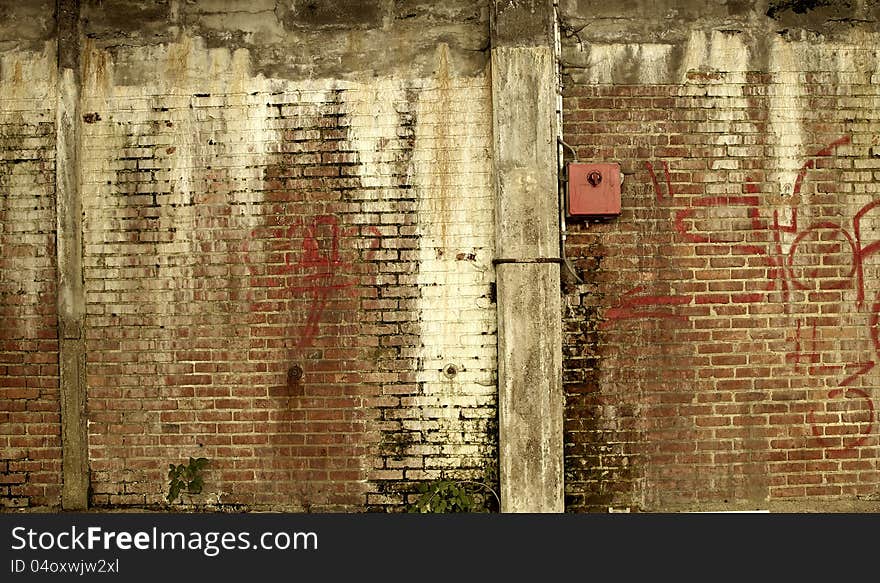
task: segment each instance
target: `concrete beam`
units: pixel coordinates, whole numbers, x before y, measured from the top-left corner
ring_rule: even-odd
[[[79,0],[57,0],[58,36],[58,77],[56,115],[56,228],[57,274],[62,451],[62,508],[66,510],[81,510],[87,508],[89,483],[86,402],[84,327],[85,301],[82,257],[83,235],[79,156],[80,92],[79,47]]]
[[[493,88],[494,159],[497,196],[496,243],[499,367],[500,470],[502,512],[563,512],[563,423],[559,219],[556,118],[557,90],[556,62],[553,47],[553,9],[551,0],[509,0],[493,2],[491,67]]]

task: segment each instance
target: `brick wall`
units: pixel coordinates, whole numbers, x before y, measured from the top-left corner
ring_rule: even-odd
[[[771,508],[830,509],[834,502],[874,501],[880,492],[877,405],[878,314],[877,239],[878,102],[875,34],[859,31],[828,39],[804,32],[778,32],[765,42],[743,30],[706,29],[680,42],[582,43],[570,35],[564,50],[564,140],[575,148],[580,161],[620,162],[624,176],[621,216],[607,220],[569,221],[566,252],[584,283],[568,285],[565,292],[566,490],[569,511]]]
[[[54,506],[60,502],[60,418],[55,281],[55,90],[49,82],[55,66],[53,50],[9,51],[0,58],[0,509]]]
[[[91,506],[101,508],[164,505],[168,464],[199,456],[210,459],[203,494],[182,499],[187,508],[317,511],[401,511],[421,480],[492,475],[497,458],[494,257],[495,234],[488,6],[481,2],[364,2],[345,10],[300,10],[263,0],[231,17],[226,3],[84,2],[78,137],[85,287],[86,382]],[[568,220],[566,252],[580,280],[564,284],[567,509],[571,511],[714,509],[878,509],[877,463],[878,255],[876,38],[871,7],[830,0],[816,10],[785,3],[628,2],[626,19],[617,4],[561,1],[564,138],[581,161],[620,162],[625,175],[622,216],[604,220]],[[0,501],[4,508],[58,508],[61,476],[55,249],[55,55],[50,1],[0,9],[10,30],[0,66]]]
[[[165,47],[133,48],[111,54],[94,46],[86,55],[82,132],[89,432],[92,506],[160,505],[167,490],[168,464],[200,456],[210,459],[203,495],[182,501],[216,508],[315,511],[400,510],[419,481],[442,477],[479,477],[495,457],[494,334],[492,194],[489,180],[491,124],[487,75],[455,75],[443,45],[435,53],[436,74],[430,78],[281,80],[252,76],[247,52],[207,48],[189,37]],[[126,82],[129,70],[153,81]]]
[[[231,3],[83,2],[68,5],[80,11],[80,112],[71,153],[78,155],[83,237],[89,505],[98,508],[165,505],[169,464],[185,463],[190,456],[209,458],[204,492],[177,503],[224,510],[401,511],[421,482],[438,478],[482,478],[497,460],[495,378],[494,203],[491,179],[491,94],[487,69],[488,10],[480,3],[366,3],[343,10],[312,5],[307,12],[255,1],[245,13]],[[59,508],[61,486],[60,416],[56,304],[55,113],[57,75],[52,1],[0,8],[8,32],[0,66],[0,455],[0,501],[4,508]]]

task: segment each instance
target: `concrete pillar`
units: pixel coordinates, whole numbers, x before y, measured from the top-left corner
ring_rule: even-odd
[[[493,1],[491,58],[494,128],[494,166],[497,194],[496,247],[499,365],[500,472],[502,512],[563,512],[563,422],[559,218],[556,118],[557,80],[553,38],[553,0],[497,0]]]
[[[80,113],[79,26],[79,0],[57,0],[58,48],[58,67],[56,125],[56,218],[57,277],[62,449],[62,508],[66,510],[81,510],[87,508],[89,483],[87,430],[85,409],[86,401],[84,329],[85,301],[82,258],[83,233],[80,170],[78,157]]]

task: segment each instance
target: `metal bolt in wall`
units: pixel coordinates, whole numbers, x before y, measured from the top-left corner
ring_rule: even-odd
[[[300,365],[295,364],[291,366],[288,370],[287,375],[287,380],[289,385],[296,384],[302,379],[304,375],[304,371]]]

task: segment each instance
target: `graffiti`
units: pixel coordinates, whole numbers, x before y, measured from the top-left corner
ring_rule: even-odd
[[[675,293],[673,283],[634,287],[622,294],[616,304],[608,308],[600,328],[608,328],[623,320],[685,322],[691,318],[680,313],[679,307],[706,304],[775,302],[783,304],[794,331],[787,336],[794,346],[784,360],[796,372],[828,377],[835,386],[814,403],[806,418],[814,442],[835,456],[866,443],[874,429],[874,404],[868,391],[853,386],[875,368],[875,360],[880,354],[880,292],[867,314],[870,345],[850,353],[859,355],[848,362],[836,363],[836,356],[824,354],[829,348],[823,333],[832,336],[842,319],[864,313],[867,294],[865,268],[870,258],[880,252],[880,198],[862,205],[849,219],[838,220],[839,211],[830,213],[834,220],[799,221],[799,207],[809,171],[817,168],[819,159],[833,155],[838,147],[851,142],[843,136],[817,151],[797,171],[785,206],[769,209],[761,206],[759,178],[746,176],[742,184],[742,194],[715,196],[692,196],[676,194],[668,162],[644,162],[658,207],[668,209],[675,244],[694,245],[695,256],[724,257],[729,261],[730,273],[706,274],[706,278],[743,280],[742,289],[725,292]],[[792,303],[810,293],[830,294],[830,301],[844,302],[844,290],[856,304],[851,312],[843,311],[832,317],[817,315],[811,319],[796,316]]]
[[[659,307],[682,305],[692,302],[688,296],[664,295],[636,295],[645,290],[644,286],[639,286],[623,294],[623,299],[619,305],[609,309],[606,313],[607,320],[612,321],[618,319],[641,318],[662,318],[682,320],[686,320],[686,317],[667,310],[658,309],[645,311],[638,308],[646,306]]]
[[[361,282],[355,264],[359,253],[354,243],[358,238],[359,229],[355,227],[343,228],[336,215],[317,215],[309,220],[299,219],[287,226],[251,231],[251,240],[267,239],[270,260],[254,261],[249,248],[246,256],[253,288],[268,288],[279,291],[283,299],[307,299],[306,318],[298,334],[297,348],[308,347],[314,342],[329,303],[335,298],[345,295]],[[381,242],[381,232],[373,227],[366,227],[368,242],[362,258],[368,260],[373,257]],[[259,311],[259,305],[253,305],[252,309]],[[271,299],[276,299],[277,294],[270,294]]]
[[[869,202],[858,211],[846,229],[836,222],[818,221],[801,230],[798,225],[798,206],[787,208],[788,223],[781,222],[779,209],[774,209],[772,222],[761,218],[760,198],[753,194],[745,196],[710,196],[684,200],[685,208],[674,209],[673,226],[681,241],[701,245],[724,246],[732,256],[756,256],[762,259],[751,266],[763,268],[765,285],[757,291],[765,292],[780,291],[787,303],[791,291],[816,289],[839,290],[855,287],[858,305],[863,305],[865,298],[864,264],[866,260],[880,251],[880,239],[864,245],[863,226],[869,213],[880,206],[880,200]],[[653,165],[645,162],[658,202],[671,205],[678,202],[671,182],[668,163],[662,162],[665,181],[665,195]],[[841,138],[821,149],[802,166],[798,173],[792,190],[795,197],[800,194],[808,170],[814,168],[816,158],[831,155],[836,147],[849,142],[849,138]],[[709,230],[700,228],[701,216],[713,210],[721,210],[728,221],[737,223],[721,229]],[[733,302],[752,302],[764,299],[766,294],[753,292],[731,296]],[[610,320],[641,316],[633,311],[619,309],[611,311]],[[747,178],[743,189],[755,194],[759,187]],[[785,248],[785,237],[793,238]],[[738,218],[734,212],[738,210],[742,213]],[[641,305],[650,305],[646,298]]]
[[[650,161],[646,161],[645,166],[649,172],[657,200],[663,202],[664,196],[661,189],[655,172],[653,166]],[[670,198],[674,197],[668,163],[662,162],[664,171],[665,183],[668,197]]]

